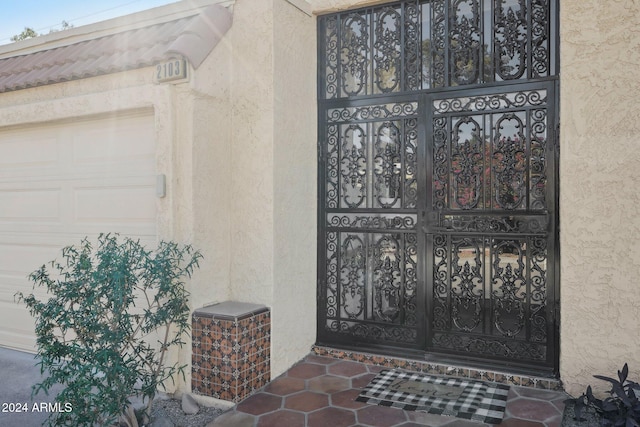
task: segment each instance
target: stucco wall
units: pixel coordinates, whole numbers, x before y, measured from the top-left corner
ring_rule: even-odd
[[[274,135],[273,50],[273,14],[272,1],[244,1],[236,2],[234,9],[234,24],[225,37],[232,47],[231,120],[231,156],[229,160],[231,165],[232,213],[231,234],[232,242],[231,269],[231,296],[234,300],[271,305],[273,285],[273,142]]]
[[[230,297],[235,300],[265,304],[272,309],[272,376],[278,375],[308,353],[315,339],[315,209],[316,181],[315,20],[283,0],[242,0],[234,5],[234,25],[225,38],[232,48],[230,164],[231,172],[231,222]]]
[[[274,5],[274,86],[275,90],[274,139],[274,254],[274,279],[272,323],[272,367],[274,374],[278,374],[306,355],[315,341],[316,327],[316,247],[317,143],[315,18],[307,15],[285,1],[275,0]]]
[[[631,0],[602,1],[598,0],[562,0],[561,7],[561,259],[562,264],[561,295],[561,376],[568,392],[579,395],[588,384],[600,387],[603,383],[592,378],[593,374],[613,375],[627,361],[635,378],[640,375],[640,294],[639,290],[640,264],[636,252],[640,247],[639,191],[640,177],[640,100],[640,2]]]

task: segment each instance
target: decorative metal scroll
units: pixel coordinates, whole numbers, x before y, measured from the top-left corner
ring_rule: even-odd
[[[319,96],[324,99],[350,98],[378,94],[386,94],[434,88],[494,83],[503,81],[526,80],[549,77],[557,74],[551,19],[556,0],[408,0],[395,3],[319,17],[321,48],[321,77],[323,84]]]
[[[373,208],[415,208],[417,201],[417,103],[413,102],[369,105],[357,107],[334,108],[327,111],[327,128],[326,161],[326,208],[368,209]]]
[[[334,228],[362,229],[377,230],[415,230],[417,221],[417,215],[381,214],[370,214],[366,215],[356,214],[334,214],[327,214],[327,227]]]
[[[434,297],[433,326],[435,332],[434,348],[471,351],[472,346],[479,354],[513,358],[521,360],[542,360],[546,358],[547,330],[547,285],[548,281],[546,241],[545,237],[500,238],[487,236],[480,238],[434,235],[433,263]]]
[[[453,98],[436,100],[433,104],[435,111],[439,114],[459,112],[478,112],[490,110],[528,107],[545,105],[547,102],[547,94],[545,90],[527,90],[529,91],[512,92],[496,94]]]
[[[342,231],[327,233],[327,278],[325,310],[327,331],[342,333],[369,339],[411,343],[415,343],[417,338],[417,235],[410,233],[391,234],[387,233],[351,232]]]
[[[491,216],[469,215],[441,215],[438,222],[434,227],[435,232],[484,233],[514,233],[537,234],[543,234],[548,232],[548,223],[549,219],[547,215],[533,216]]]
[[[532,210],[545,211],[547,207],[545,196],[547,188],[547,161],[545,154],[547,147],[547,117],[546,108],[547,94],[543,89],[496,94],[488,96],[467,96],[434,100],[432,104],[435,110],[432,124],[433,140],[433,208],[437,210],[453,209],[458,210],[490,209],[511,211]]]
[[[432,214],[424,227],[432,246],[431,263],[433,307],[431,320],[434,333],[431,345],[434,350],[530,362],[547,361],[548,347],[552,342],[549,332],[549,307],[550,283],[548,242],[552,218],[549,214],[548,185],[548,91],[538,89],[499,92],[488,95],[463,95],[433,100],[431,168],[432,172]]]
[[[549,372],[557,367],[556,201],[557,168],[555,139],[556,107],[558,0],[398,0],[318,17],[319,179],[318,342],[330,345],[357,346],[371,350],[394,349],[432,357],[461,358]]]

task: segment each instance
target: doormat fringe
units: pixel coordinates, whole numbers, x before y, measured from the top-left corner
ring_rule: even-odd
[[[492,424],[498,424],[503,420],[509,388],[507,385],[460,378],[443,377],[392,370],[383,370],[369,383],[356,399],[358,401],[383,406],[387,406],[412,411],[420,411],[438,415],[443,415]]]

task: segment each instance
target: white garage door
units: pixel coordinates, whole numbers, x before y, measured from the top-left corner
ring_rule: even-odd
[[[47,262],[60,257],[61,247],[79,243],[86,235],[94,239],[100,232],[116,232],[141,239],[145,243],[156,244],[155,145],[153,116],[149,114],[42,125],[29,129],[0,130],[0,345],[31,351],[35,349],[34,323],[25,307],[16,303],[14,296],[17,291],[31,293],[34,285],[27,278],[28,274]],[[36,290],[36,295],[45,295]]]

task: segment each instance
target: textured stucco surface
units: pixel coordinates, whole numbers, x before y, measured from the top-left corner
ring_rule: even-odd
[[[231,118],[231,156],[229,160],[231,164],[232,211],[233,215],[231,226],[232,252],[231,261],[231,296],[233,300],[271,305],[273,285],[273,153],[274,125],[273,14],[272,1],[240,1],[234,7],[234,24],[226,37],[232,47]]]
[[[593,373],[613,376],[627,361],[635,378],[640,377],[640,296],[638,281],[640,274],[640,222],[639,215],[640,155],[638,135],[640,131],[640,3],[636,0],[621,0],[602,2],[598,0],[564,0],[561,4],[561,236],[561,296],[562,300],[561,349],[561,376],[570,394],[581,394],[588,383],[601,388],[605,384],[592,378]]]
[[[230,296],[233,300],[265,304],[272,309],[272,376],[278,375],[306,354],[315,340],[315,203],[316,187],[315,20],[288,3],[280,0],[238,1],[234,7],[234,25],[225,38],[232,48],[230,168],[231,172],[231,220]]]
[[[274,282],[272,320],[272,367],[275,375],[281,372],[306,355],[315,341],[316,325],[316,244],[317,144],[316,79],[316,51],[315,20],[286,2],[275,0],[274,5],[274,67],[275,71],[274,160],[274,272]]]

